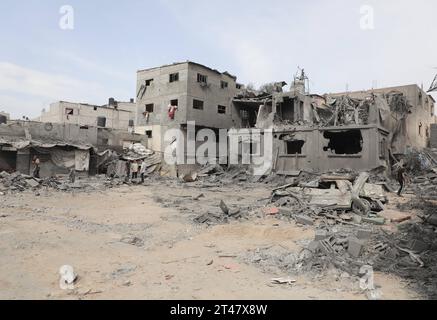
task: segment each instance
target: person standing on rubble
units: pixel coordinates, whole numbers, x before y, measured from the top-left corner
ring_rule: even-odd
[[[33,177],[36,178],[40,178],[40,161],[39,157],[35,155],[33,158],[32,163],[34,167],[33,172]]]
[[[400,188],[397,194],[399,195],[397,196],[401,196],[401,194],[406,183],[407,179],[406,173],[406,169],[404,163],[402,163],[404,162],[400,163],[399,168],[397,174],[397,178],[400,185]]]
[[[133,161],[131,165],[132,180],[137,179],[138,177],[138,172],[139,166],[137,161]]]
[[[145,173],[147,168],[147,164],[145,159],[144,158],[141,164],[140,171],[141,183],[144,183],[145,179]]]
[[[70,171],[69,175],[69,179],[70,183],[75,183],[76,177],[76,172],[75,168],[72,168]]]

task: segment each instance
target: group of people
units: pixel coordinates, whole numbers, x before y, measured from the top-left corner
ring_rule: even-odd
[[[145,160],[132,160],[134,161],[127,162],[127,169],[128,175],[127,173],[127,178],[129,178],[132,180],[136,180],[138,179],[138,175],[139,173],[141,179],[141,183],[144,183],[145,179],[145,175],[147,167],[147,164]]]

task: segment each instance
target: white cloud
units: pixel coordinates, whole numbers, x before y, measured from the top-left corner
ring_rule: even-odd
[[[63,75],[47,73],[27,68],[14,64],[6,62],[0,62],[0,87],[2,90],[17,93],[29,94],[37,96],[51,98],[55,100],[60,99],[67,99],[70,97],[84,96],[85,97],[96,96],[103,90],[102,86],[96,83],[86,82]]]
[[[60,74],[47,73],[17,65],[9,62],[0,62],[0,105],[6,111],[11,112],[13,116],[21,116],[22,112],[26,111],[28,116],[37,116],[41,109],[43,104],[60,100],[66,100],[95,103],[102,103],[107,97],[103,87],[97,83],[84,81]]]
[[[112,69],[114,67],[107,67],[100,64],[94,61],[84,58],[80,56],[76,53],[71,51],[55,50],[53,52],[53,56],[69,62],[74,64],[78,67],[84,70],[100,73],[100,74],[111,77],[120,79],[121,80],[128,80],[132,79],[132,75],[117,71]]]

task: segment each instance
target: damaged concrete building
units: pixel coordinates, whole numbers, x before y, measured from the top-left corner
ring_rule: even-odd
[[[306,170],[320,172],[345,168],[356,170],[368,170],[380,167],[390,168],[390,161],[395,157],[401,157],[411,149],[422,149],[430,146],[431,124],[436,123],[434,112],[434,99],[416,85],[382,89],[353,93],[346,93],[323,95],[308,95],[302,88],[303,77],[296,78],[289,92],[274,92],[271,97],[238,97],[234,103],[247,107],[252,106],[256,113],[256,128],[274,130],[274,144],[273,171],[279,174],[292,175],[297,171]]]
[[[417,85],[407,85],[403,86],[391,87],[362,91],[350,92],[346,93],[330,94],[328,96],[333,98],[346,95],[352,99],[367,100],[372,99],[372,95],[380,96],[386,100],[390,108],[391,121],[385,121],[385,127],[394,135],[392,145],[394,153],[402,154],[406,152],[408,148],[424,149],[430,146],[431,124],[436,124],[435,109],[435,102],[434,98]]]
[[[0,125],[0,171],[13,172],[18,171],[24,174],[31,174],[33,169],[32,164],[33,157],[37,156],[40,160],[40,175],[45,178],[59,174],[67,174],[72,167],[80,174],[85,175],[96,174],[99,170],[99,154],[108,150],[113,150],[120,153],[129,146],[135,143],[146,143],[143,136],[130,133],[124,130],[119,130],[72,124],[47,123],[28,121],[11,121]]]
[[[158,152],[164,152],[166,146],[164,142],[164,133],[171,128],[178,128],[186,131],[188,121],[196,121],[196,131],[205,128],[212,128],[218,134],[218,129],[250,128],[274,129],[273,170],[278,173],[287,174],[300,170],[323,171],[345,168],[360,170],[367,170],[382,166],[388,168],[391,157],[405,154],[410,147],[420,149],[430,146],[431,124],[436,122],[434,115],[434,99],[416,85],[388,88],[366,91],[319,95],[310,93],[308,89],[308,79],[304,71],[296,75],[289,88],[284,90],[285,82],[272,83],[269,90],[258,91],[247,89],[237,83],[237,78],[227,72],[223,73],[200,64],[188,61],[137,71],[137,106],[136,133],[147,134],[149,148]]]
[[[237,78],[227,72],[220,72],[197,63],[188,61],[149,69],[137,71],[137,120],[136,133],[147,134],[149,141],[149,148],[158,152],[165,150],[164,133],[171,128],[177,128],[186,132],[187,121],[196,121],[196,132],[203,128],[210,128],[214,130],[223,128],[228,129],[239,125],[240,118],[232,101],[242,86],[236,82]]]
[[[82,103],[59,101],[51,104],[49,110],[44,110],[39,118],[35,119],[36,121],[66,124],[73,124],[85,126],[91,126],[121,130],[126,130],[133,131],[134,129],[136,114],[136,105],[133,99],[128,102],[123,102],[110,98],[107,104],[101,106]]]

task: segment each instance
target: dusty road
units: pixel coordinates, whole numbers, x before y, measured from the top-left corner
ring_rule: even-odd
[[[269,273],[241,261],[238,256],[256,248],[279,246],[293,252],[299,250],[301,241],[314,238],[313,228],[304,228],[271,217],[254,219],[211,227],[192,223],[203,206],[219,203],[220,199],[225,199],[229,202],[249,205],[269,196],[270,190],[262,186],[246,188],[235,186],[201,189],[167,183],[152,182],[145,186],[125,186],[105,191],[89,193],[64,193],[56,191],[42,191],[39,196],[29,191],[20,194],[0,196],[0,299],[367,299],[360,290],[357,281],[331,273],[324,277],[297,276],[295,285],[273,285],[270,280],[275,277],[291,276],[286,274]],[[418,299],[417,294],[409,290],[400,278],[384,274],[376,274],[374,283],[382,289],[384,299]],[[58,268],[66,264],[72,265],[79,276],[75,291],[64,291],[59,288]],[[205,195],[197,201],[190,200],[200,192]]]

